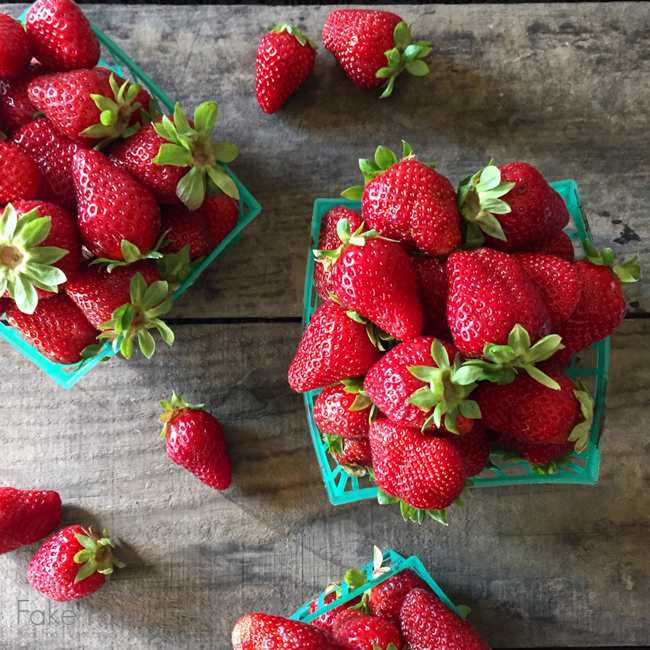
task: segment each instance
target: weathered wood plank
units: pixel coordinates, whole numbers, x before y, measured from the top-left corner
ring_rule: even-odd
[[[614,646],[650,644],[650,558],[647,551],[650,528],[650,448],[645,441],[649,323],[628,320],[614,338],[609,405],[600,480],[596,487],[563,485],[482,489],[469,496],[467,507],[452,514],[450,527],[404,525],[397,511],[368,502],[333,508],[328,502],[308,434],[301,398],[289,390],[284,376],[300,335],[298,324],[203,326],[178,326],[174,353],[162,346],[151,362],[114,360],[92,371],[77,388],[65,392],[4,344],[0,347],[2,379],[0,482],[25,487],[59,489],[65,502],[64,524],[89,523],[106,527],[120,539],[121,554],[130,566],[92,598],[73,605],[68,626],[59,621],[64,606],[55,606],[53,619],[39,626],[46,603],[26,582],[26,568],[36,546],[0,557],[0,649],[202,648],[228,650],[231,626],[240,615],[255,610],[289,614],[328,582],[369,559],[372,543],[419,556],[450,596],[473,607],[472,620],[494,648]],[[175,388],[193,400],[204,401],[224,424],[234,466],[234,485],[224,494],[211,491],[166,458],[163,443],[157,440],[158,402]]]

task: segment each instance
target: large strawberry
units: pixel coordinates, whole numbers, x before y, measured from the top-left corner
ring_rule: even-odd
[[[332,53],[349,78],[358,86],[365,89],[374,89],[388,80],[381,98],[391,94],[396,77],[405,69],[415,76],[425,76],[429,71],[428,65],[421,60],[431,52],[430,42],[424,41],[412,42],[410,27],[397,15],[386,11],[343,9],[332,12],[327,19],[323,28],[323,41],[327,50]]]
[[[29,37],[19,22],[10,16],[4,14],[0,14],[0,78],[9,79],[16,77],[22,73],[28,66],[32,58]]]
[[[419,335],[423,327],[423,316],[420,304],[415,277],[408,255],[399,244],[380,237],[373,231],[362,232],[363,226],[352,234],[348,220],[342,219],[337,223],[337,230],[342,243],[337,250],[315,251],[316,257],[332,263],[329,284],[332,291],[345,306],[363,318],[370,320],[387,333],[400,340],[409,340]]]
[[[99,62],[100,48],[99,42],[82,10],[71,0],[39,0],[29,10],[25,19],[26,27],[36,58],[43,64],[53,70],[62,71],[93,67]]]
[[[160,229],[160,210],[152,193],[140,184],[127,173],[117,168],[100,152],[92,150],[79,150],[73,158],[72,171],[78,203],[78,224],[84,243],[93,255],[116,260],[124,259],[122,241],[128,241],[144,253],[155,243]]]
[[[345,308],[333,300],[327,300],[313,315],[304,333],[297,352],[289,369],[288,377],[291,387],[298,392],[305,392],[320,388],[350,377],[361,377],[381,358],[381,351],[371,342],[366,326],[349,317]]]
[[[275,27],[261,39],[256,56],[256,96],[261,109],[268,114],[274,114],[294,92],[304,85],[313,70],[317,46],[297,28],[286,24],[282,24]]]
[[[36,109],[31,103],[28,93],[29,84],[47,71],[39,64],[31,64],[26,71],[16,78],[11,80],[0,79],[0,113],[3,118],[5,133],[10,135],[33,120]]]
[[[414,588],[405,598],[400,615],[400,625],[404,639],[410,650],[431,650],[435,648],[443,648],[451,650],[490,650],[487,644],[473,627],[463,618],[454,612],[436,595],[429,591]]]
[[[219,106],[214,102],[204,102],[197,107],[193,121],[189,121],[177,103],[173,117],[166,117],[143,128],[126,142],[119,146],[111,155],[111,162],[127,171],[141,183],[152,191],[160,203],[183,203],[191,210],[199,209],[204,200],[207,188],[239,199],[239,191],[235,183],[220,163],[230,163],[238,156],[238,148],[226,142],[212,143],[212,135]]]
[[[562,197],[549,184],[538,170],[528,163],[515,162],[498,168],[491,162],[487,167],[460,182],[458,192],[458,200],[460,211],[467,223],[467,241],[473,246],[481,245],[485,240],[488,246],[506,252],[526,250],[562,229],[569,223],[570,215]]]
[[[343,192],[343,196],[350,199],[361,199],[363,216],[369,227],[386,237],[400,241],[408,248],[416,246],[429,256],[446,257],[461,244],[460,219],[455,191],[449,180],[415,157],[409,144],[403,142],[403,158],[399,163],[393,151],[381,146],[377,149],[374,162],[366,159],[360,159],[360,168],[364,175],[365,185],[353,187]]]
[[[49,490],[22,490],[9,487],[0,487],[0,554],[6,553],[39,540],[52,533],[59,524],[61,519],[61,498],[57,492]]]
[[[348,438],[360,438],[367,437],[373,412],[372,403],[363,390],[363,380],[345,379],[340,383],[324,388],[319,394],[314,405],[313,417],[320,433]]]
[[[351,650],[401,650],[403,643],[400,633],[393,623],[385,619],[377,618],[359,610],[348,609],[339,613],[334,622],[333,629],[333,636]]]
[[[533,243],[529,248],[530,252],[535,252],[541,254],[552,255],[572,263],[575,259],[575,252],[573,242],[569,235],[561,229],[543,240]]]
[[[399,617],[402,605],[409,592],[416,588],[431,591],[427,583],[411,569],[405,569],[381,582],[372,588],[367,603],[369,610],[372,615],[386,619],[397,625],[399,624]]]
[[[423,334],[433,336],[447,342],[452,342],[453,338],[448,326],[446,309],[448,290],[448,282],[446,266],[445,262],[429,257],[413,256],[411,260],[417,281],[419,294],[424,316],[424,327]]]
[[[41,179],[38,166],[32,158],[18,148],[9,144],[0,141],[0,206],[12,201],[33,199],[38,196],[41,183]]]
[[[47,540],[35,555],[29,567],[28,578],[31,585],[39,592],[56,601],[63,602],[87,597],[103,586],[114,567],[124,568],[125,564],[112,555],[115,544],[104,529],[101,536],[88,529],[75,525],[66,528]]]

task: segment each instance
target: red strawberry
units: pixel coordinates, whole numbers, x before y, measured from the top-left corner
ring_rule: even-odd
[[[61,519],[61,499],[58,493],[54,491],[43,490],[37,491],[21,490],[9,487],[0,487],[0,554],[6,553],[39,540],[52,533],[59,524]]]
[[[345,309],[333,300],[329,300],[317,309],[304,333],[298,350],[290,366],[288,376],[291,387],[298,392],[307,392],[345,379],[364,375],[381,356],[379,349],[371,342],[365,326],[349,317]]]
[[[431,50],[427,41],[411,42],[411,28],[396,14],[384,11],[343,9],[335,11],[329,15],[323,28],[323,41],[327,50],[332,53],[349,78],[358,86],[365,89],[374,89],[388,79],[382,98],[391,94],[396,77],[405,69],[415,76],[423,76],[429,72],[429,68],[421,59],[427,56]]]
[[[334,622],[333,633],[336,639],[352,650],[401,650],[403,643],[399,632],[395,626],[388,620],[371,616],[359,610],[353,610],[347,609],[338,614]]]
[[[116,260],[125,259],[121,244],[125,239],[143,252],[151,248],[160,230],[160,210],[153,195],[136,181],[127,173],[113,166],[103,154],[92,150],[79,150],[73,158],[72,171],[78,203],[78,222],[83,241],[93,255]]]
[[[454,343],[464,355],[481,356],[486,343],[505,344],[514,326],[520,324],[528,333],[533,343],[550,332],[550,314],[534,283],[515,257],[487,248],[480,248],[476,250],[459,252],[450,255],[447,265],[449,280],[449,292],[447,308],[447,319],[454,338]]]
[[[535,243],[530,250],[537,253],[548,255],[553,255],[569,262],[575,261],[575,253],[573,243],[568,234],[561,229],[543,240]]]
[[[184,247],[189,245],[189,256],[192,261],[210,254],[214,249],[202,210],[190,211],[182,205],[176,206],[165,206],[162,211],[161,228],[165,235],[166,242],[163,251],[178,253]]]
[[[635,282],[642,277],[641,268],[636,261],[637,256],[620,266],[614,266],[614,255],[611,249],[604,249],[600,255],[591,243],[585,242],[587,257],[574,263],[574,267],[578,275],[580,284],[580,298],[574,311],[570,317],[556,328],[556,333],[561,336],[565,349],[563,355],[573,354],[612,334],[622,321],[625,316],[627,308],[623,292],[623,285]]]
[[[28,94],[28,87],[33,80],[44,74],[44,68],[38,64],[31,64],[25,72],[18,77],[10,81],[0,79],[0,109],[5,125],[5,132],[8,136],[32,121],[37,110],[31,103]]]
[[[41,175],[41,184],[39,197],[69,210],[76,210],[76,200],[72,170],[72,159],[81,146],[54,127],[51,121],[44,119],[38,119],[24,126],[12,135],[9,143],[17,147],[30,156],[38,165]]]
[[[14,303],[7,310],[7,320],[14,327],[35,347],[50,360],[67,365],[76,364],[83,360],[82,352],[88,347],[96,344],[99,333],[87,320],[83,313],[65,293],[61,293],[40,302],[32,315],[22,313]]]
[[[16,77],[26,69],[32,59],[29,37],[19,22],[5,14],[0,14],[0,78],[10,79]]]
[[[461,181],[458,192],[458,199],[461,212],[468,224],[467,240],[481,244],[485,240],[488,246],[506,252],[529,250],[530,246],[535,246],[566,226],[570,218],[568,210],[561,196],[549,184],[538,170],[528,163],[515,162],[498,168],[492,163],[476,174]]]
[[[240,215],[239,208],[234,200],[226,194],[207,195],[200,209],[204,216],[206,224],[211,240],[213,249],[217,247],[230,233],[237,225]]]
[[[518,262],[529,274],[546,304],[549,310],[553,331],[561,323],[568,319],[575,309],[579,299],[580,291],[579,276],[572,264],[555,256],[532,253],[520,253],[515,256]]]
[[[403,636],[406,643],[410,650],[430,650],[434,648],[443,648],[463,650],[489,650],[489,646],[478,633],[467,621],[447,607],[437,595],[420,589],[414,589],[405,598],[400,615],[400,623]]]
[[[359,380],[346,379],[341,383],[324,388],[317,397],[314,406],[314,420],[321,433],[349,438],[362,438],[368,436],[372,403],[363,391],[363,382]]]
[[[462,457],[449,441],[422,433],[416,429],[400,426],[386,419],[378,419],[371,426],[370,435],[375,479],[379,488],[379,503],[402,501],[409,507],[402,507],[403,518],[422,523],[427,513],[438,521],[446,522],[446,508],[458,498],[465,486],[465,467]]]
[[[243,617],[235,625],[232,635],[233,650],[349,650],[337,641],[327,632],[316,626],[278,616],[274,616],[261,613],[254,613]]]
[[[225,490],[230,486],[232,472],[222,427],[215,417],[206,411],[203,405],[188,404],[174,392],[171,402],[160,402],[165,411],[160,420],[164,425],[162,437],[166,438],[167,454],[172,461],[188,470],[204,483],[214,489]]]
[[[329,436],[330,446],[330,452],[339,465],[351,476],[364,476],[368,467],[372,467],[372,453],[369,438],[368,436],[352,439],[335,436]],[[340,449],[337,440],[341,440]]]
[[[0,205],[19,200],[29,200],[37,197],[40,189],[41,179],[38,166],[32,158],[16,147],[0,141]]]
[[[9,298],[0,298],[0,317],[3,317],[10,306],[11,306],[12,302]]]
[[[337,228],[342,244],[336,251],[317,251],[317,255],[333,262],[330,274],[330,286],[333,292],[345,306],[363,318],[370,320],[390,335],[401,340],[408,340],[420,335],[423,325],[423,318],[415,278],[408,255],[397,243],[383,239],[371,231],[362,233],[360,228],[352,234],[349,223],[344,219],[339,221]]]
[[[311,624],[316,626],[332,634],[335,618],[342,612],[357,604],[361,601],[361,597],[356,597],[322,614],[311,621]],[[327,594],[323,598],[323,606],[327,605],[335,601],[339,596],[335,590]],[[312,600],[308,609],[308,614],[314,614],[319,608],[319,595]],[[338,586],[333,584],[327,587],[328,590]]]
[[[58,602],[63,602],[86,597],[98,590],[107,581],[107,576],[113,572],[113,567],[124,568],[125,564],[111,554],[115,544],[108,536],[106,531],[100,536],[91,530],[75,525],[64,529],[45,542],[33,559],[29,567],[28,576],[31,585],[39,592]]]
[[[317,46],[298,29],[290,25],[283,24],[275,27],[263,37],[258,47],[256,59],[256,96],[261,109],[268,114],[274,114],[291,95],[304,85],[313,70]]]
[[[347,219],[350,224],[350,228],[351,232],[356,232],[363,224],[363,219],[358,213],[344,206],[336,206],[323,215],[321,225],[317,247],[318,250],[335,250],[342,244],[337,230],[338,222],[343,219]],[[314,269],[314,281],[318,295],[325,300],[329,299],[330,290],[329,281],[331,264],[317,263]],[[327,257],[323,259],[327,263]]]
[[[82,10],[71,0],[39,0],[29,10],[25,19],[26,27],[36,58],[50,69],[62,71],[94,67],[99,62],[100,48],[99,42]]]
[[[448,291],[448,280],[445,262],[428,257],[416,257],[410,258],[415,274],[424,316],[424,327],[423,334],[433,336],[443,341],[452,342],[453,340],[447,321],[446,307]]]
[[[538,443],[532,442],[501,432],[492,432],[492,437],[503,449],[516,451],[523,458],[533,465],[539,467],[548,467],[551,473],[555,468],[555,462],[573,451],[575,446],[574,441],[569,441],[557,444],[551,443]]]
[[[405,569],[372,588],[367,604],[371,614],[374,616],[389,620],[395,625],[399,625],[399,615],[404,600],[409,592],[414,589],[422,589],[426,591],[431,591],[427,583],[411,569]]]
[[[466,478],[470,478],[480,473],[485,467],[489,459],[490,453],[490,443],[485,428],[480,420],[472,420],[473,424],[472,430],[462,435],[454,434],[443,429],[436,431],[435,435],[450,441],[459,453],[464,462]]]

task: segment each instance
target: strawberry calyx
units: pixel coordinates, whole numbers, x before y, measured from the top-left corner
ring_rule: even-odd
[[[392,94],[396,77],[405,70],[415,76],[425,76],[430,72],[429,67],[422,59],[429,55],[432,49],[429,41],[412,41],[411,26],[401,22],[396,25],[393,33],[395,46],[384,53],[387,58],[387,66],[381,68],[376,72],[376,76],[387,80],[380,98],[386,98]]]
[[[180,415],[189,410],[205,410],[205,404],[191,404],[187,403],[174,391],[170,402],[166,401],[161,401],[160,404],[164,410],[163,414],[160,416],[159,421],[164,424],[160,438],[162,439],[166,437],[168,432],[168,425]]]
[[[132,355],[134,339],[137,337],[140,349],[147,358],[151,358],[155,351],[156,343],[149,329],[157,329],[163,339],[168,345],[172,345],[174,341],[174,333],[159,317],[169,312],[172,306],[172,294],[166,281],[157,281],[148,286],[142,274],[138,272],[132,279],[130,284],[131,302],[123,305],[114,311],[111,319],[98,328],[104,331],[97,337],[101,340],[111,340],[114,351],[119,349],[123,356],[128,359]]]
[[[474,359],[466,361],[466,365],[478,368],[483,372],[477,379],[504,384],[512,383],[519,372],[525,371],[534,379],[543,385],[554,390],[560,390],[560,385],[545,373],[535,366],[536,363],[549,359],[556,352],[564,348],[559,335],[553,334],[544,337],[531,346],[531,341],[528,332],[522,325],[518,324],[510,332],[507,345],[499,345],[491,343],[486,344],[483,351],[484,359]]]
[[[40,246],[49,235],[51,228],[51,217],[47,216],[39,217],[37,207],[19,217],[14,207],[8,203],[0,217],[0,298],[7,292],[15,302],[20,311],[27,314],[33,314],[38,303],[36,288],[49,292],[58,293],[58,286],[68,281],[65,273],[53,265],[69,253],[65,249],[48,246]]]
[[[391,495],[378,487],[378,502],[382,505],[396,503],[400,503],[400,510],[404,521],[411,521],[421,525],[428,517],[446,526],[448,525],[448,508],[436,510],[428,510],[415,508],[402,499]]]
[[[638,262],[638,254],[636,254],[629,260],[620,265],[614,265],[614,252],[609,248],[605,248],[599,253],[591,241],[585,239],[583,246],[586,254],[585,259],[594,264],[600,266],[607,266],[616,276],[620,282],[624,285],[635,283],[642,278],[642,269]]]
[[[412,366],[407,368],[411,374],[428,385],[416,390],[406,401],[427,412],[434,409],[425,420],[422,431],[432,427],[441,428],[444,420],[444,427],[452,433],[459,434],[455,419],[460,415],[470,419],[481,419],[480,407],[474,400],[466,399],[477,385],[477,381],[481,374],[481,370],[461,362],[461,355],[457,353],[452,366],[446,349],[439,340],[435,339],[432,345],[431,356],[437,366]]]
[[[169,284],[170,290],[175,291],[199,268],[206,258],[203,256],[192,261],[190,257],[190,245],[188,244],[176,253],[168,252],[161,255],[156,261],[156,266],[161,275]]]
[[[114,541],[109,537],[105,529],[101,536],[93,532],[91,527],[87,529],[83,528],[84,534],[79,533],[75,533],[75,537],[84,549],[75,554],[74,558],[74,562],[82,565],[77,574],[74,581],[75,584],[87,578],[96,572],[105,575],[113,573],[114,567],[125,568],[126,564],[117,558],[112,554],[112,550],[116,546]]]
[[[356,395],[355,399],[348,410],[353,411],[361,411],[369,408],[369,424],[372,424],[376,419],[379,412],[377,407],[368,396],[363,387],[363,379],[359,378],[343,379],[340,383],[344,386],[343,390],[347,393]]]
[[[359,569],[355,568],[349,570],[344,577],[344,581],[353,592],[361,588],[369,582],[366,573]],[[381,550],[377,546],[373,546],[373,556],[372,579],[373,580],[390,571],[389,567],[384,566],[384,556]],[[367,589],[362,596],[360,602],[350,607],[349,610],[360,610],[365,613],[370,614],[368,603],[371,595],[372,589]]]
[[[502,227],[495,215],[510,213],[512,209],[510,205],[500,198],[515,187],[516,183],[501,180],[501,172],[492,159],[487,166],[472,176],[468,176],[459,183],[458,192],[458,207],[461,214],[466,223],[465,244],[466,248],[477,248],[485,242],[485,234],[502,241],[506,241],[506,237]]]
[[[120,247],[124,260],[116,260],[108,258],[96,258],[91,261],[89,265],[103,265],[108,273],[112,272],[116,268],[122,266],[126,266],[142,260],[160,260],[163,256],[159,249],[166,243],[165,237],[169,231],[165,231],[160,237],[153,247],[148,251],[142,252],[137,246],[126,240],[122,240]]]
[[[285,31],[289,34],[295,37],[298,42],[303,46],[307,45],[316,50],[318,49],[316,44],[310,39],[299,29],[289,24],[282,24],[274,26],[270,31],[270,33],[281,33]]]
[[[189,168],[188,172],[181,178],[176,189],[177,197],[191,210],[197,210],[203,203],[207,189],[217,192],[222,192],[237,200],[240,198],[237,185],[220,163],[230,163],[237,157],[239,152],[236,146],[226,142],[212,143],[212,135],[218,112],[218,103],[209,101],[198,105],[193,117],[193,127],[178,104],[176,104],[173,117],[163,116],[162,121],[153,123],[157,134],[167,142],[162,144],[153,162],[158,165],[169,165]]]
[[[362,223],[354,233],[352,233],[350,223],[348,219],[340,219],[337,224],[337,234],[342,244],[335,249],[316,249],[312,251],[318,262],[323,264],[326,272],[330,272],[332,267],[340,257],[346,247],[351,245],[363,247],[369,239],[381,238],[376,230],[363,231],[366,225]]]
[[[575,426],[568,438],[569,441],[575,442],[575,450],[580,453],[587,448],[594,414],[594,405],[592,397],[584,383],[578,379],[575,384],[579,387],[574,391],[574,395],[579,402],[581,411],[582,421]]]

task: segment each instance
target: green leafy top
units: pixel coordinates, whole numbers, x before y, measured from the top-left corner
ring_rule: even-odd
[[[8,203],[0,217],[0,298],[7,292],[22,313],[33,314],[39,301],[36,288],[56,293],[59,286],[67,281],[65,273],[53,265],[69,252],[65,249],[41,245],[49,235],[51,227],[51,217],[47,216],[39,217],[37,207],[19,217],[13,206]]]
[[[333,265],[340,257],[344,249],[350,245],[364,247],[367,240],[371,239],[380,238],[379,234],[374,230],[363,231],[365,224],[362,223],[354,233],[351,232],[350,223],[348,219],[340,219],[337,224],[337,233],[342,244],[338,248],[332,249],[312,250],[317,261],[325,264],[326,271],[329,271]]]
[[[218,105],[214,102],[204,102],[198,106],[194,114],[192,127],[179,104],[176,104],[173,119],[165,115],[160,122],[154,122],[154,128],[158,135],[166,141],[162,144],[154,161],[156,165],[169,165],[190,168],[180,180],[176,190],[178,198],[191,210],[199,209],[204,200],[207,187],[216,192],[222,192],[235,199],[239,199],[239,191],[236,184],[220,163],[228,163],[233,161],[239,154],[236,146],[226,142],[212,143],[212,135],[218,112]]]
[[[116,260],[108,258],[94,258],[89,265],[105,265],[105,269],[108,273],[112,272],[115,268],[128,265],[145,259],[156,260],[161,259],[164,255],[158,250],[163,246],[168,230],[161,236],[152,249],[148,251],[141,252],[139,248],[127,240],[121,240],[121,250],[124,260]]]
[[[369,583],[365,572],[355,568],[349,570],[345,575],[344,580],[353,592]],[[383,554],[377,546],[373,546],[373,565],[372,578],[373,580],[390,571],[389,567],[384,566]],[[349,608],[353,610],[361,610],[369,614],[368,601],[371,594],[371,589],[367,589],[363,594],[360,602]]]
[[[501,171],[491,161],[486,167],[472,176],[468,176],[460,182],[458,190],[458,206],[461,214],[467,223],[467,247],[474,248],[480,246],[485,241],[484,233],[502,241],[507,241],[500,223],[494,215],[511,213],[511,206],[501,198],[515,186],[514,182],[501,181]]]
[[[584,451],[587,447],[594,414],[594,409],[593,400],[588,390],[585,385],[580,379],[576,383],[578,387],[574,392],[575,397],[579,401],[583,420],[574,427],[569,437],[569,441],[575,441],[575,450],[579,452]]]
[[[642,269],[638,262],[638,254],[634,255],[631,259],[625,262],[621,265],[614,265],[614,254],[611,248],[604,249],[599,253],[591,241],[585,240],[583,244],[586,255],[585,259],[596,265],[609,267],[623,285],[631,284],[636,282],[642,278]]]
[[[176,253],[169,252],[162,254],[161,258],[156,260],[156,265],[163,278],[169,283],[171,292],[177,290],[201,265],[206,257],[200,257],[193,261],[190,258],[190,245],[188,244]]]
[[[280,33],[285,31],[295,37],[302,46],[308,45],[315,50],[317,50],[317,45],[310,39],[299,29],[291,25],[287,24],[281,24],[276,26],[271,29],[271,33]]]
[[[161,401],[160,404],[164,410],[163,414],[159,417],[159,422],[163,423],[164,425],[160,439],[165,438],[167,434],[168,424],[176,418],[181,412],[188,410],[204,410],[204,404],[191,404],[187,403],[174,391],[170,402],[165,401]]]
[[[104,530],[101,536],[93,532],[91,528],[83,529],[84,534],[79,533],[75,533],[75,537],[83,549],[75,554],[73,562],[84,565],[79,569],[74,581],[75,584],[85,579],[96,572],[105,575],[113,573],[113,567],[123,568],[127,565],[111,554],[115,546],[114,540],[110,539],[106,530]]]
[[[395,47],[385,52],[388,65],[379,69],[376,73],[377,78],[388,79],[380,98],[384,98],[390,96],[393,90],[396,77],[405,70],[415,76],[426,76],[429,72],[429,67],[422,59],[429,55],[431,51],[430,42],[426,41],[412,42],[411,27],[404,22],[400,22],[394,29],[394,37]]]

